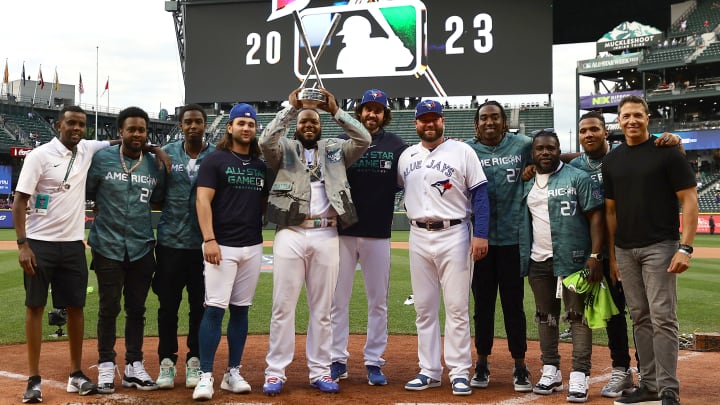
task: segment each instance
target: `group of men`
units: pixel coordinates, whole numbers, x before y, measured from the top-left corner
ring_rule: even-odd
[[[390,234],[396,193],[402,189],[410,227],[409,256],[418,338],[419,373],[404,385],[408,391],[440,387],[445,359],[454,396],[489,386],[496,299],[499,290],[512,359],[514,390],[547,395],[563,389],[558,342],[561,297],[573,335],[573,357],[567,401],[587,401],[593,336],[583,315],[586,297],[562,286],[562,277],[586,268],[588,281],[610,287],[621,314],[607,322],[614,373],[601,394],[619,398],[615,403],[680,403],[676,374],[677,328],[675,274],[688,269],[697,215],[694,175],[677,147],[656,148],[656,144],[677,144],[677,137],[667,134],[657,139],[647,132],[648,110],[644,100],[631,97],[620,102],[619,119],[628,142],[610,153],[602,114],[587,114],[580,120],[580,138],[585,152],[567,165],[561,161],[559,140],[553,129],[538,130],[531,138],[509,132],[504,107],[491,100],[479,106],[474,117],[476,138],[462,143],[444,134],[445,119],[441,103],[427,99],[417,105],[414,123],[420,142],[410,146],[384,128],[392,119],[386,93],[376,89],[366,91],[352,116],[339,108],[333,94],[320,88],[327,101],[306,109],[297,89],[288,96],[288,103],[257,137],[257,114],[249,104],[237,104],[230,112],[225,135],[215,146],[205,142],[206,114],[199,105],[185,105],[177,117],[185,139],[154,150],[161,164],[146,150],[148,115],[134,106],[118,114],[121,141],[84,141],[86,116],[77,106],[63,109],[56,124],[60,137],[28,154],[17,188],[14,218],[26,290],[29,379],[23,402],[42,402],[39,362],[42,314],[52,285],[53,306],[67,308],[71,366],[67,390],[81,395],[115,392],[115,323],[123,297],[126,313],[124,386],[145,390],[174,388],[178,359],[178,309],[186,288],[190,307],[184,382],[198,401],[214,397],[214,360],[226,308],[231,313],[226,332],[230,356],[219,388],[238,394],[252,391],[239,371],[248,330],[248,314],[261,268],[263,217],[278,226],[274,241],[273,299],[263,392],[272,396],[280,394],[287,379],[284,371],[294,358],[295,308],[304,285],[309,309],[306,352],[310,384],[324,393],[338,393],[340,380],[348,377],[349,303],[356,266],[360,262],[368,303],[367,339],[363,355],[369,385],[387,385],[382,356],[387,346],[387,305],[390,265]],[[85,256],[83,210],[86,192],[98,204],[89,239],[99,290],[97,386],[81,371],[85,294],[88,274]],[[526,320],[522,302],[526,275],[535,297],[542,366],[541,378],[533,386],[526,360]],[[159,377],[153,381],[143,366],[144,302],[151,287],[158,297]],[[625,297],[633,320],[641,377],[641,387],[633,389],[624,311]],[[319,110],[329,113],[344,133],[337,138],[323,138]],[[474,296],[475,349],[478,357],[472,374],[469,292]],[[162,209],[156,242],[151,226],[150,209]],[[678,201],[682,202],[684,233],[678,246]],[[444,342],[440,328],[440,298],[445,308]],[[532,162],[535,178],[523,182],[523,173]],[[652,210],[642,202],[654,195]],[[672,162],[674,170],[665,171],[664,162]],[[295,120],[293,138],[286,136]]]

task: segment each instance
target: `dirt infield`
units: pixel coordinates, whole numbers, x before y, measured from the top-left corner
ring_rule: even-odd
[[[243,360],[242,374],[252,386],[251,394],[233,394],[219,389],[223,368],[227,360],[227,345],[223,339],[217,354],[215,372],[215,393],[212,404],[240,403],[319,404],[331,403],[360,404],[432,403],[514,404],[549,404],[566,403],[564,391],[547,397],[513,392],[512,386],[512,363],[504,340],[496,340],[496,354],[491,357],[491,383],[488,389],[475,389],[471,396],[457,397],[452,395],[449,382],[445,375],[441,387],[419,392],[405,391],[403,385],[417,373],[416,336],[391,335],[385,357],[387,363],[384,370],[389,380],[388,386],[368,386],[361,359],[365,335],[352,335],[350,341],[349,379],[340,381],[341,391],[337,394],[324,394],[309,386],[304,352],[305,336],[297,335],[295,360],[287,369],[288,380],[281,395],[269,398],[262,394],[264,359],[268,342],[267,334],[249,336]],[[118,387],[114,395],[98,395],[83,397],[65,392],[67,377],[67,342],[50,342],[44,344],[41,360],[44,404],[177,404],[192,403],[192,390],[184,388],[184,370],[179,370],[176,389],[150,392]],[[683,404],[708,404],[717,402],[716,372],[711,372],[720,361],[720,352],[704,352],[680,351],[678,374],[681,380]],[[26,384],[25,346],[2,346],[0,350],[0,383],[3,388],[0,404],[19,403]],[[599,396],[599,391],[609,378],[609,353],[607,347],[594,347],[589,404],[611,404],[613,400]],[[158,375],[157,338],[145,338],[146,368],[153,377]],[[90,378],[97,380],[96,369],[89,369],[96,359],[96,340],[86,340],[83,368]],[[527,357],[534,381],[538,378],[540,366],[538,341],[529,341]],[[570,366],[571,344],[561,343],[562,367],[566,383]],[[115,350],[123,354],[123,340],[119,338]],[[120,380],[117,376],[115,382],[119,386]],[[122,364],[122,354],[117,357]]]
[[[507,341],[500,339],[495,340],[495,354],[490,358],[491,382],[487,389],[475,389],[471,396],[459,397],[452,395],[448,378],[444,375],[441,387],[419,392],[405,391],[403,385],[417,373],[417,336],[391,335],[384,357],[387,361],[384,371],[390,383],[383,387],[368,386],[361,358],[365,335],[351,335],[350,343],[349,379],[341,381],[339,394],[324,394],[309,386],[305,355],[305,335],[297,335],[295,360],[287,369],[288,380],[281,395],[269,398],[262,394],[263,373],[268,342],[268,335],[251,335],[248,339],[243,358],[242,373],[254,389],[246,395],[228,393],[219,389],[222,372],[227,361],[227,345],[223,338],[217,354],[215,366],[215,394],[211,404],[243,403],[314,404],[336,403],[355,404],[416,404],[451,403],[516,405],[521,404],[552,404],[565,403],[566,391],[547,396],[517,393],[512,390],[512,361],[507,351]],[[181,404],[192,403],[192,390],[184,388],[184,369],[179,368],[174,390],[145,392],[120,387],[120,376],[115,379],[117,387],[115,394],[83,397],[65,392],[68,372],[68,343],[64,341],[44,342],[41,358],[41,369],[43,380],[43,404]],[[678,363],[678,375],[681,381],[682,404],[702,404],[717,403],[717,372],[713,372],[720,363],[720,352],[681,351]],[[0,404],[20,404],[27,378],[26,350],[24,345],[0,346],[0,384],[3,388]],[[594,346],[589,404],[612,404],[612,399],[600,397],[599,392],[611,375],[608,347]],[[97,379],[96,369],[90,369],[97,359],[96,340],[88,339],[84,345],[83,371],[93,380]],[[154,378],[158,374],[157,338],[149,337],[145,339],[146,368]],[[538,379],[541,365],[538,341],[529,341],[527,356],[533,383]],[[561,342],[562,368],[566,384],[569,372],[572,345]],[[694,257],[720,258],[720,248],[696,248]],[[117,339],[118,362],[123,364],[124,340]],[[15,242],[0,242],[0,249],[16,249]],[[393,248],[407,248],[407,243],[393,243]],[[179,342],[184,346],[184,337]]]

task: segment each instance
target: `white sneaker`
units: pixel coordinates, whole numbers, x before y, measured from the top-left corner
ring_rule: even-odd
[[[164,358],[160,364],[160,368],[159,375],[156,381],[158,388],[163,389],[170,389],[174,388],[174,381],[176,374],[176,366],[170,358]]]
[[[155,390],[159,387],[157,385],[152,379],[145,369],[142,361],[136,361],[131,364],[126,365],[122,383],[123,387],[130,388],[135,388],[146,391]]]
[[[544,365],[541,374],[542,374],[540,379],[533,389],[534,394],[549,395],[556,391],[562,391],[564,387],[563,387],[561,371],[557,367],[550,365]]]
[[[200,369],[200,359],[196,357],[192,357],[186,361],[186,384],[185,382],[186,388],[195,388],[199,382],[201,370]]]
[[[212,399],[214,392],[213,386],[214,380],[210,372],[204,373],[201,371],[199,371],[199,380],[193,391],[193,400],[208,400]]]
[[[568,394],[566,398],[568,402],[579,403],[583,403],[587,401],[588,395],[589,377],[583,372],[574,371],[570,373],[569,382]]]
[[[612,372],[611,377],[607,384],[602,388],[601,393],[602,397],[617,398],[624,394],[629,394],[635,386],[631,369],[626,370],[622,367],[615,367]]]
[[[104,362],[97,365],[98,372],[98,392],[102,394],[110,394],[114,393],[115,389],[114,382],[114,378],[116,370],[116,365],[112,362]]]
[[[251,392],[251,387],[247,381],[242,377],[239,371],[240,367],[238,366],[230,369],[224,373],[223,379],[220,388],[224,390],[230,391],[234,393],[247,393]]]

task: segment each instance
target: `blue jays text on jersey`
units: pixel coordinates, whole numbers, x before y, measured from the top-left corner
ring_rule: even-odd
[[[428,162],[425,167],[430,169],[434,169],[440,172],[449,177],[452,177],[456,169],[448,164],[442,162],[438,160],[433,159]],[[423,160],[419,160],[410,163],[404,172],[404,177],[407,177],[412,171],[423,168],[422,167]]]

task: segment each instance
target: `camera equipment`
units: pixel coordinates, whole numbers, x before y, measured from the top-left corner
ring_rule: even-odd
[[[55,308],[48,313],[48,321],[50,326],[58,326],[58,328],[53,336],[60,337],[64,336],[64,332],[62,328],[67,322],[67,310],[64,308]]]

